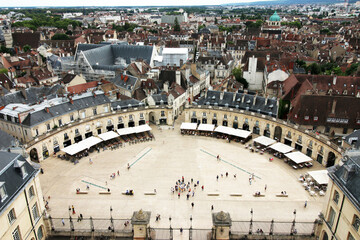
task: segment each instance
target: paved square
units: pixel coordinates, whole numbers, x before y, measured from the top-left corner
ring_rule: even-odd
[[[304,173],[310,169],[293,170],[289,165],[278,159],[269,162],[269,155],[249,152],[242,144],[208,137],[194,136],[182,136],[179,129],[181,121],[174,125],[176,130],[168,129],[158,130],[156,126],[151,125],[156,140],[132,145],[127,145],[121,149],[103,151],[90,154],[94,164],[89,163],[89,158],[83,158],[76,166],[70,162],[51,157],[41,163],[45,173],[40,176],[44,197],[51,196],[49,203],[50,209],[49,214],[53,217],[68,217],[68,207],[73,204],[77,214],[82,213],[84,217],[110,217],[110,206],[113,206],[113,218],[131,218],[133,211],[141,209],[152,211],[151,226],[156,227],[169,227],[168,217],[172,216],[172,226],[176,228],[188,228],[190,224],[190,216],[193,215],[193,228],[211,228],[211,205],[215,206],[213,211],[225,211],[230,213],[233,220],[250,220],[250,211],[252,207],[254,220],[293,221],[293,210],[297,209],[296,221],[315,221],[323,205],[324,197],[311,197],[298,180],[300,174]],[[173,195],[170,190],[183,175],[188,182],[191,178],[200,182],[200,186],[204,185],[204,191],[198,186],[193,197],[188,200],[183,192],[179,200],[176,191]],[[76,194],[76,187],[86,191],[86,185],[85,181],[91,183],[88,195]],[[104,190],[96,186],[111,188],[111,195],[104,195],[98,193]],[[254,173],[258,178],[249,185],[249,174],[243,171]],[[128,189],[134,189],[134,196],[126,196],[121,193]],[[287,191],[289,198],[275,197],[282,191]],[[324,169],[319,163],[314,162],[314,166],[310,170]],[[256,191],[260,191],[266,197],[252,197]],[[144,195],[144,192],[153,192],[155,188],[158,195]],[[156,214],[161,214],[161,221],[155,222]],[[230,196],[231,193],[242,193],[241,197]],[[217,161],[215,156],[219,154],[224,161]],[[213,192],[218,192],[220,196],[207,196]],[[127,163],[133,164],[130,170],[127,170]],[[110,179],[111,173],[116,173],[115,179]],[[303,208],[305,200],[309,202],[307,208]],[[227,171],[230,177],[224,176]],[[268,188],[264,191],[265,183]],[[116,176],[119,169],[120,176]],[[219,174],[219,181],[215,178]],[[194,208],[190,205],[194,201]]]

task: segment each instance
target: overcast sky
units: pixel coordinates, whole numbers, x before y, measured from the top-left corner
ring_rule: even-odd
[[[188,5],[216,5],[229,3],[240,2],[246,2],[267,1],[265,0],[149,0],[136,0],[130,1],[126,0],[107,0],[103,1],[97,0],[10,0],[0,0],[0,7],[13,7],[36,6],[144,6],[148,5],[155,6],[162,6],[166,5],[170,6],[181,5],[183,6]]]

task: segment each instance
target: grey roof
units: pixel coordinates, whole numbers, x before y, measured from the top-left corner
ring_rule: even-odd
[[[352,145],[355,148],[359,149],[360,147],[360,130],[355,130],[354,132],[344,137],[345,141]]]
[[[0,215],[12,201],[18,193],[22,191],[27,182],[35,175],[37,171],[20,155],[13,153],[8,152],[0,151],[0,183],[4,184],[7,196],[4,200],[0,201]],[[20,168],[14,166],[16,161],[20,161],[24,164],[27,174],[25,178],[22,177]]]
[[[111,105],[112,109],[115,110],[122,109],[126,109],[136,107],[144,106],[144,103],[135,99],[128,99],[124,100],[121,100],[112,102]]]
[[[356,155],[354,156],[344,156],[345,163],[341,166],[338,165],[334,167],[328,168],[329,172],[329,176],[339,188],[343,191],[345,195],[354,205],[360,212],[360,187],[359,189],[360,183],[360,155]],[[348,174],[348,178],[346,179],[344,174],[346,171]]]
[[[109,80],[117,86],[125,89],[129,91],[132,91],[138,80],[139,79],[135,77],[130,75],[123,75],[124,77],[127,76],[127,80],[125,83],[124,78],[122,81],[120,73],[114,77],[115,78]]]
[[[156,105],[167,104],[168,104],[168,102],[167,95],[163,94],[153,94],[152,97],[154,100]]]
[[[0,129],[0,150],[4,150],[9,148],[12,147],[15,142],[16,139],[12,136],[5,132]]]
[[[84,55],[91,66],[95,69],[112,70],[121,69],[125,67],[124,64],[128,65],[134,60],[138,59],[142,59],[150,65],[152,58],[153,47],[151,46],[126,45],[122,44],[121,45],[113,44],[110,45],[94,44],[93,48],[86,50],[82,50]],[[79,44],[78,48],[84,48],[81,46],[86,44]],[[85,45],[90,45],[89,43]]]
[[[97,97],[91,96],[85,97],[73,100],[73,104],[66,100],[66,102],[53,106],[49,106],[49,113],[45,110],[40,110],[35,112],[31,112],[23,121],[22,124],[28,126],[34,126],[53,118],[64,115],[64,114],[91,107],[111,102],[104,94],[100,94],[95,96]]]
[[[222,100],[221,97],[222,92],[218,91],[213,91],[209,90],[206,95],[198,100],[195,104],[198,105],[206,105],[224,107],[235,108],[245,110],[275,117],[277,116],[277,100],[275,99],[268,98],[267,103],[265,105],[266,98],[249,94],[244,93],[240,93],[224,92]],[[234,99],[234,94],[236,95]]]
[[[25,90],[26,94],[26,98],[24,95],[21,91],[18,91],[13,93],[9,93],[1,97],[0,98],[0,106],[5,106],[12,103],[23,103],[31,105],[36,103],[43,99],[44,95],[48,99],[50,99],[55,98],[57,93],[64,88],[60,85],[57,84],[50,87],[44,87],[46,86],[38,87],[31,87]]]

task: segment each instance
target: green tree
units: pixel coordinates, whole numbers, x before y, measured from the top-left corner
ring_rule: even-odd
[[[24,45],[23,48],[24,53],[25,52],[29,52],[31,50],[31,46],[29,45]]]
[[[359,67],[359,63],[355,63],[353,64],[348,68],[346,69],[345,74],[349,76],[349,75],[353,75],[357,70]]]
[[[181,30],[177,17],[175,17],[174,26],[174,31],[180,32],[179,31]]]
[[[8,73],[8,69],[4,68],[1,68],[0,70],[0,74],[6,73],[4,74]]]
[[[235,67],[232,71],[232,73],[234,76],[236,80],[237,81],[243,84],[244,86],[244,88],[248,88],[249,83],[248,83],[246,79],[242,77],[242,71],[240,67],[236,68]]]
[[[215,18],[215,25],[219,24],[218,23],[218,21],[216,17]]]
[[[321,68],[317,63],[313,63],[307,67],[307,70],[310,71],[311,74],[316,75],[320,74],[321,72]]]
[[[69,40],[70,38],[69,36],[65,34],[58,33],[54,35],[51,39],[52,40]]]

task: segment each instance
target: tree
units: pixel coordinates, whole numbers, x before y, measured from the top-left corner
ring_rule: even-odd
[[[4,74],[8,73],[8,69],[4,68],[1,68],[0,70],[0,74],[6,73]]]
[[[236,80],[237,81],[244,85],[245,90],[247,88],[248,88],[249,83],[248,83],[246,79],[242,77],[242,71],[240,67],[236,68],[235,67],[232,71],[232,73],[234,76]]]
[[[25,52],[29,52],[31,50],[31,46],[29,45],[24,45],[23,48],[24,53]]]
[[[53,40],[70,40],[70,37],[68,35],[59,33],[57,33],[50,39]]]
[[[316,75],[320,74],[321,72],[321,68],[317,63],[313,63],[307,67],[307,70],[311,72],[311,74]]]
[[[218,24],[218,21],[216,17],[215,18],[215,25]]]
[[[180,32],[179,31],[181,30],[180,27],[177,17],[175,17],[174,26],[174,31]]]

